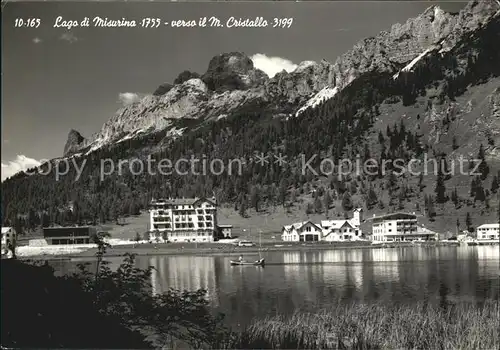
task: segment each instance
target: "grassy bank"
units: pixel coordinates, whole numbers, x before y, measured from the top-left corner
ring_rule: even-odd
[[[498,349],[500,345],[499,335],[500,311],[498,301],[490,301],[480,306],[469,304],[434,306],[428,306],[421,304],[412,306],[365,305],[356,304],[348,305],[339,304],[335,307],[315,313],[298,313],[288,318],[274,317],[254,322],[247,330],[233,338],[230,342],[222,345],[226,348],[322,349],[469,349]]]

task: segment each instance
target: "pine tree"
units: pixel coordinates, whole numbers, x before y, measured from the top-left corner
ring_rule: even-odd
[[[459,204],[459,200],[458,193],[456,188],[453,189],[455,190],[453,190],[451,195],[451,199],[455,206],[455,208],[458,208]]]
[[[497,193],[497,191],[499,188],[500,187],[499,182],[497,175],[496,174],[493,178],[491,185],[491,192],[493,193]]]
[[[378,202],[378,198],[373,188],[373,187],[370,186],[367,197],[367,202],[366,204],[368,209],[372,209],[377,203]]]
[[[472,233],[474,230],[473,226],[472,225],[472,220],[469,212],[467,212],[465,222],[466,227],[468,231],[468,232]]]
[[[480,160],[480,164],[479,165],[478,170],[481,175],[480,174],[481,180],[482,180],[486,179],[489,173],[489,167],[487,163],[486,162],[485,155],[485,151],[482,143],[480,146],[480,148],[478,154],[478,159]]]
[[[306,214],[309,215],[313,213],[314,213],[314,208],[312,203],[307,203],[306,208]]]
[[[436,214],[434,204],[434,200],[432,196],[428,195],[425,198],[425,207],[427,215],[428,218],[432,221],[433,221]]]
[[[344,211],[350,211],[353,209],[353,205],[351,196],[349,192],[347,191],[345,191],[342,198],[342,207]]]
[[[437,176],[435,191],[436,195],[436,202],[440,204],[445,203],[447,200],[445,183],[444,182],[444,176],[442,171],[440,167]]]
[[[486,198],[486,195],[480,177],[477,177],[475,181],[474,188],[474,201],[480,201],[484,202]]]
[[[418,186],[421,193],[425,187],[425,184],[424,186],[423,181],[424,177],[422,171],[419,175],[419,181]]]
[[[20,235],[24,233],[24,232],[21,220],[17,214],[15,216],[13,225],[14,229],[18,235]]]
[[[381,131],[379,131],[378,138],[378,142],[382,145],[384,145],[385,141],[385,139]]]
[[[316,197],[314,201],[314,209],[316,213],[321,214],[323,211],[323,209],[321,201],[319,197],[320,196],[316,196]]]
[[[327,190],[324,195],[323,200],[324,208],[328,215],[328,211],[332,203],[332,200],[329,191]]]
[[[239,209],[239,213],[241,217],[245,217],[247,216],[246,212],[247,208],[247,203],[246,196],[242,196],[242,198]]]
[[[260,195],[260,191],[258,187],[257,186],[253,186],[250,193],[250,197],[251,205],[255,210],[257,212],[259,212]]]

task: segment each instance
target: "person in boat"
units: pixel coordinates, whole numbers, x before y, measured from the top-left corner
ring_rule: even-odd
[[[243,257],[240,255],[238,260],[239,262],[243,262]]]

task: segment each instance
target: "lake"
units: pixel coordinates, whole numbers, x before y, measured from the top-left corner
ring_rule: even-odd
[[[152,278],[153,292],[158,293],[170,288],[193,290],[200,288],[207,289],[211,306],[216,310],[225,313],[228,324],[236,328],[245,326],[255,317],[260,318],[277,314],[289,314],[296,310],[310,311],[340,302],[364,302],[408,303],[425,302],[438,304],[444,301],[477,303],[489,299],[499,300],[499,274],[500,252],[498,246],[414,247],[309,251],[270,252],[262,254],[266,259],[266,267],[244,266],[230,266],[228,257],[214,256],[137,256],[136,261],[137,267],[155,266]],[[85,259],[75,259],[71,261],[51,261],[57,273],[62,274],[74,271],[77,263]],[[117,266],[123,258],[109,258],[112,267]],[[256,259],[256,255],[249,256],[245,259]]]

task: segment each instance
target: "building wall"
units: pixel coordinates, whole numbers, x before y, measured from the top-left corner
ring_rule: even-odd
[[[333,220],[331,220],[328,225],[319,229],[311,223],[306,224],[299,229],[293,228],[289,230],[283,229],[281,237],[283,241],[289,241],[293,242],[306,241],[305,237],[308,233],[317,236],[317,241],[339,241],[360,239],[361,235],[361,231],[359,227],[353,225],[351,221],[344,224],[341,228],[331,229]],[[311,231],[308,231],[308,226]]]
[[[322,231],[317,228],[313,223],[309,222],[306,222],[298,231],[299,237],[299,241],[302,242],[311,242],[320,241],[322,238]]]
[[[353,218],[350,220],[352,225],[357,227],[358,225],[359,227],[364,218],[363,217],[363,209],[359,208],[353,211]]]
[[[372,228],[372,236],[374,241],[393,241],[414,240],[419,236],[418,232],[417,221],[416,217],[411,219],[396,219],[380,220],[373,223]]]
[[[302,225],[300,228],[292,227],[288,232],[285,228],[282,233],[282,241],[305,242],[311,242],[318,241],[322,240],[322,231],[316,227],[313,223],[309,222]]]
[[[2,248],[8,248],[9,244],[13,244],[14,242],[17,238],[17,234],[16,230],[12,227],[9,227],[7,231],[6,229],[6,232],[2,232],[1,240],[1,244]]]
[[[176,242],[185,242],[189,241],[198,242],[212,242],[216,233],[217,215],[217,210],[215,205],[207,201],[202,201],[192,204],[185,204],[171,203],[167,202],[161,202],[153,203],[150,212],[150,225],[152,232],[151,240],[163,238],[166,236],[167,241]]]
[[[347,223],[345,223],[342,227],[329,230],[329,234],[325,235],[324,238],[325,241],[338,241],[353,240],[360,237],[361,236],[359,228],[353,226]]]
[[[78,244],[88,244],[92,243],[90,237],[88,236],[67,236],[65,237],[49,238],[45,238],[45,241],[50,245],[59,245]]]
[[[478,227],[477,232],[477,239],[482,240],[498,240],[499,238],[499,228],[497,227]]]
[[[289,231],[285,230],[284,229],[282,235],[282,239],[283,241],[292,242],[298,242],[299,240],[299,236],[298,232],[294,229],[293,229]]]
[[[59,227],[55,228],[43,228],[44,240],[50,245],[58,245],[81,244],[88,244],[92,243],[92,236],[97,233],[97,229],[94,227]]]

